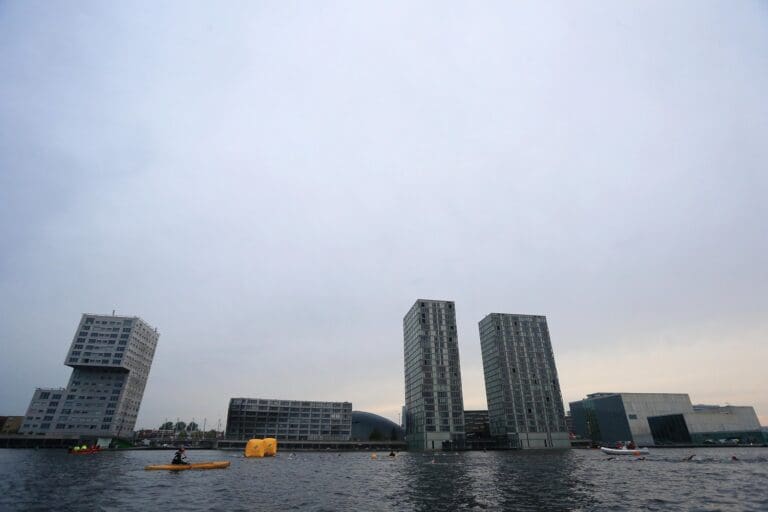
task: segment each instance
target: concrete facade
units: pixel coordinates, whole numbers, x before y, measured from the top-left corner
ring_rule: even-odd
[[[35,390],[23,424],[20,430],[22,434],[74,437],[86,436],[99,437],[116,437],[132,435],[159,336],[156,330],[137,317],[83,314],[65,360],[65,364],[73,368],[67,388],[39,388]]]
[[[405,412],[406,440],[410,450],[463,448],[465,439],[464,413],[455,307],[452,301],[418,299],[403,318],[404,344]]]
[[[479,322],[480,337],[491,434],[503,447],[529,449],[569,448],[570,444],[559,382],[546,318],[541,316],[491,313]]]
[[[724,438],[743,438],[743,442],[762,441],[759,422],[752,407],[693,406],[688,394],[656,393],[595,393],[580,401],[570,403],[575,432],[586,439],[609,445],[619,441],[633,441],[640,446],[653,446],[659,444],[700,444]]]
[[[283,400],[257,398],[232,398],[229,405],[226,429],[226,439],[240,440],[255,438],[273,437],[280,441],[349,441],[351,437],[352,407],[351,402],[330,402]]]

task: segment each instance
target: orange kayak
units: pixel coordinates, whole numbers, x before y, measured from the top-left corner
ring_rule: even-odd
[[[189,464],[175,464],[153,465],[146,466],[144,470],[167,470],[171,471],[192,470],[224,469],[230,466],[230,461],[214,461],[212,462],[208,462]]]

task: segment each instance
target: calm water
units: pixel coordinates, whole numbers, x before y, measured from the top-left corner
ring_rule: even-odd
[[[0,450],[0,510],[100,510],[104,511],[211,510],[404,511],[469,510],[768,510],[768,449],[731,449],[656,450],[644,460],[612,459],[595,450],[576,450],[555,453],[475,452],[435,456],[418,453],[403,453],[393,460],[380,452],[378,460],[371,460],[369,453],[298,453],[291,457],[285,451],[270,459],[245,459],[236,451],[190,451],[190,461],[231,460],[228,470],[169,472],[150,472],[142,470],[146,464],[170,462],[173,451],[134,451],[101,453],[91,456],[72,456],[58,450]],[[680,459],[695,452],[696,456],[690,463]],[[735,454],[740,461],[729,460]]]

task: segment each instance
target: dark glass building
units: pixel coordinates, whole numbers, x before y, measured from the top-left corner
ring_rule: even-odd
[[[402,441],[404,438],[403,428],[387,418],[372,413],[361,411],[352,411],[352,434],[351,436],[353,441]]]
[[[403,319],[406,423],[406,435],[409,450],[464,448],[464,430],[465,426],[455,307],[453,302],[419,299],[410,309]]]
[[[491,313],[479,322],[480,338],[491,435],[498,440],[500,447],[530,449],[571,448],[566,422],[559,382],[547,322],[545,316]]]

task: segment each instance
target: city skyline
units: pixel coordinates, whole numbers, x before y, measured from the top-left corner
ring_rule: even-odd
[[[83,334],[78,332],[87,318],[108,319],[121,319],[130,318],[137,319],[140,323],[145,324],[139,317],[133,316],[127,316],[115,315],[114,310],[112,315],[103,315],[82,313],[81,320],[74,337],[71,342],[67,355],[67,364],[71,364],[72,360],[70,356],[77,346],[76,345],[78,334]],[[174,418],[184,420],[190,420],[195,421],[199,424],[201,420],[212,428],[220,423],[222,428],[226,421],[227,413],[222,417],[207,417],[193,414],[190,416],[169,415],[167,414],[162,416],[162,424]],[[582,396],[569,401],[571,402],[580,400],[585,396],[596,393],[622,393],[631,392],[629,393],[646,392],[643,390],[631,390],[625,389],[622,391],[617,391],[612,387],[610,391],[603,390],[599,391],[592,390]],[[297,396],[293,396],[289,397],[280,395],[272,400],[307,401],[305,400],[316,401],[314,398],[306,398],[310,395],[303,395],[301,393]],[[38,396],[41,391],[46,392],[65,392],[67,388],[51,388],[44,387],[37,387],[32,401],[33,403],[39,398]],[[400,424],[401,416],[398,408],[398,412],[394,414],[387,410],[371,411],[393,420],[397,420]],[[424,301],[428,303],[441,303],[450,304],[453,314],[455,314],[454,301],[437,301],[429,299],[418,299],[412,309],[417,307],[420,301]],[[477,401],[474,402],[472,407],[464,405],[463,410],[479,409],[488,411],[487,399],[482,405]],[[521,318],[546,318],[535,315],[503,314],[500,316],[514,319]],[[480,322],[481,334],[483,323],[499,315],[498,313],[488,313]],[[145,425],[143,424],[137,424],[136,429],[147,429],[157,428],[156,424],[151,422]],[[749,403],[736,403],[726,400],[723,404],[728,405],[752,406],[755,404]],[[463,401],[463,392],[461,382],[461,371],[458,377],[460,393]],[[461,330],[456,322],[455,317],[453,317],[452,323],[458,333]],[[544,320],[545,329],[548,343],[551,347],[551,342],[548,338],[548,334],[549,330],[546,326],[546,320]],[[659,388],[656,392],[668,393]],[[704,403],[708,400],[700,400],[696,403]],[[762,425],[762,420],[758,410],[758,416]],[[364,408],[359,407],[355,410],[363,410]],[[153,332],[158,333],[155,327]],[[485,373],[484,367],[480,369]],[[568,393],[564,396],[570,396]],[[457,339],[454,343],[458,343]],[[141,413],[138,417],[141,418]]]
[[[402,313],[419,296],[455,301],[465,410],[487,408],[477,322],[494,310],[547,316],[564,402],[602,391],[687,393],[704,403],[753,405],[765,426],[768,422],[765,372],[759,362],[768,359],[768,267],[768,204],[765,200],[768,120],[768,28],[764,3],[528,4],[524,3],[452,4],[183,4],[82,3],[51,5],[6,1],[0,10],[0,240],[0,414],[23,415],[35,387],[61,386],[70,374],[60,363],[73,333],[72,320],[85,311],[139,315],[162,333],[136,427],[158,427],[166,417],[225,422],[229,396],[266,396],[284,399],[349,400],[357,408],[397,419],[403,400]]]

